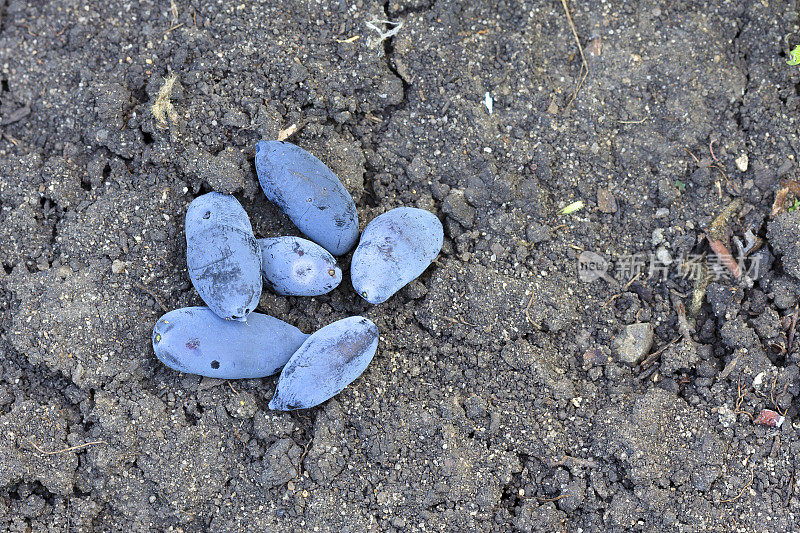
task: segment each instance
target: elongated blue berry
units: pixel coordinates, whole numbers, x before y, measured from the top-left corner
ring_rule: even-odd
[[[359,244],[352,257],[351,270],[352,285],[359,295],[372,304],[378,304],[384,302],[404,286],[422,274],[437,256],[443,244],[443,228],[439,219],[429,211],[407,207],[400,207],[389,211],[373,219],[363,231]]]
[[[188,307],[171,311],[161,317],[155,325],[152,338],[154,351],[158,359],[170,368],[183,372],[222,379],[259,378],[274,374],[284,365],[309,336],[298,329],[276,318],[260,313],[251,313],[247,322],[223,320],[207,307]]]
[[[262,287],[261,270],[261,255],[247,213],[233,196],[212,192],[195,199],[188,207],[185,225],[187,245],[187,262],[189,275],[197,291],[209,308],[222,318],[236,320],[245,320],[258,304]]]
[[[337,287],[341,281],[342,273],[333,256],[326,250],[312,241],[296,237],[258,238],[262,256],[261,270],[264,281],[276,294],[302,296],[315,296],[327,293]]]
[[[268,199],[279,207],[307,237],[337,256],[348,252],[358,240],[358,219],[354,201],[335,174],[316,157],[296,145],[281,141],[259,141],[255,148],[255,165],[260,184]]]
[[[283,410],[303,409],[316,406],[336,395],[363,373],[375,354],[378,343],[378,328],[372,321],[359,316],[354,316],[340,320],[322,328],[309,337],[291,358],[282,371],[275,394],[269,404],[270,409]]]

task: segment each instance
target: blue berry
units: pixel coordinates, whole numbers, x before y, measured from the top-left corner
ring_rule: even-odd
[[[439,219],[429,211],[407,207],[400,207],[389,211],[373,219],[366,227],[352,258],[351,269],[352,284],[357,293],[368,302],[375,304],[384,302],[404,286],[422,274],[437,256],[443,244],[443,228]]]
[[[284,365],[309,336],[298,329],[276,318],[260,313],[251,313],[246,322],[223,320],[207,307],[187,307],[168,312],[159,319],[153,330],[153,348],[158,359],[170,368],[183,372],[224,379],[259,378],[274,374]]]
[[[316,157],[296,145],[280,141],[259,141],[255,148],[255,165],[260,184],[268,199],[277,205],[307,237],[337,256],[348,252],[358,240],[358,218],[354,201],[335,174]]]
[[[356,316],[343,319],[328,325],[311,335],[293,355],[282,371],[274,396],[269,404],[270,409],[281,410],[305,409],[316,406],[336,395],[363,373],[375,354],[378,344],[378,327],[366,318]]]
[[[196,198],[188,207],[185,224],[187,247],[187,262],[189,275],[198,293],[209,308],[222,318],[233,320],[245,320],[258,304],[262,290],[261,269],[261,254],[246,212],[233,196],[212,192]]]
[[[258,238],[262,259],[261,273],[264,281],[276,294],[302,296],[315,296],[325,294],[337,287],[341,281],[342,273],[333,256],[325,249],[311,241],[296,237]]]

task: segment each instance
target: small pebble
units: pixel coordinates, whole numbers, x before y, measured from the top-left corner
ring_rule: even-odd
[[[113,274],[119,274],[125,271],[126,267],[127,267],[127,263],[118,259],[117,259],[113,261],[111,269]]]
[[[614,339],[614,351],[619,361],[632,366],[640,362],[649,352],[652,346],[654,334],[652,326],[648,323],[637,323],[626,326],[623,332]]]
[[[738,169],[742,172],[746,172],[748,168],[749,164],[749,158],[747,154],[743,154],[738,157],[734,160]]]
[[[753,422],[754,424],[766,426],[771,427],[781,427],[785,419],[785,418],[775,411],[768,409],[762,409],[757,418]]]
[[[661,265],[670,265],[673,261],[671,256],[667,249],[663,246],[660,246],[656,252],[656,258]]]
[[[617,204],[616,199],[611,191],[607,189],[598,189],[597,193],[597,197],[598,207],[602,212],[607,213],[615,213],[618,208]]]
[[[656,228],[652,233],[651,238],[651,242],[653,246],[657,246],[663,242],[664,242],[663,229],[661,228]]]

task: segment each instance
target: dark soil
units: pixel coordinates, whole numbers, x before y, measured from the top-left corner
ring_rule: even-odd
[[[794,2],[733,0],[726,2],[647,1],[569,2],[590,72],[576,94],[582,59],[560,2],[390,0],[337,2],[49,1],[0,0],[0,511],[0,529],[12,531],[787,531],[800,529],[799,419],[800,415],[800,211],[770,213],[783,180],[796,179],[800,141],[800,67],[786,65],[786,51],[800,42]],[[379,325],[379,352],[363,376],[334,399],[315,409],[285,413],[267,409],[277,378],[228,382],[175,373],[157,362],[150,344],[152,325],[165,310],[201,303],[187,276],[182,216],[193,197],[211,190],[233,193],[244,203],[259,238],[298,232],[263,196],[254,177],[253,144],[295,124],[299,129],[289,139],[315,154],[337,172],[357,202],[361,224],[401,204],[429,209],[441,217],[447,230],[443,252],[425,274],[381,306],[369,306],[351,290],[348,275],[336,291],[317,298],[282,297],[265,291],[259,309],[309,332],[349,315],[362,314]],[[620,267],[631,253],[676,261],[690,253],[716,259],[703,234],[714,234],[737,258],[760,259],[760,271],[696,284],[671,264],[664,275],[645,268],[638,277]],[[606,278],[585,282],[578,278],[578,255],[595,251],[612,265]],[[166,78],[178,75],[169,101],[174,108],[159,120],[151,112]],[[376,18],[404,22],[396,35],[381,42],[366,23]],[[764,407],[786,415],[780,428],[753,424]],[[761,248],[739,252],[748,234],[760,239]],[[560,209],[579,199],[586,206],[567,216]]]

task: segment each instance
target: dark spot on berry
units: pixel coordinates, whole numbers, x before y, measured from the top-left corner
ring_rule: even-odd
[[[219,361],[215,360],[211,362],[211,368],[214,369],[219,369],[220,365]]]

